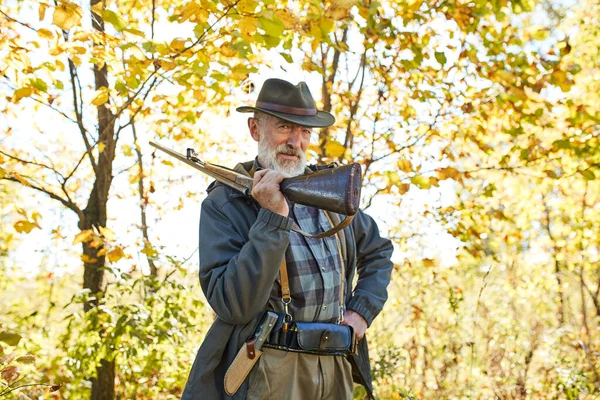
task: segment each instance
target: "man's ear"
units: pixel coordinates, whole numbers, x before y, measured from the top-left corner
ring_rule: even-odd
[[[247,122],[250,133],[253,139],[258,142],[260,137],[258,123],[259,125],[259,121],[257,119],[250,117],[252,118],[248,118]]]

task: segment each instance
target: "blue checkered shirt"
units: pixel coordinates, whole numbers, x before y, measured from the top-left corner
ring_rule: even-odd
[[[290,236],[290,243],[286,253],[286,259],[291,296],[290,313],[295,321],[314,322],[337,322],[340,311],[339,299],[340,293],[340,287],[341,263],[335,235],[321,239],[307,238],[298,233],[291,231]],[[289,214],[303,231],[314,234],[330,229],[331,225],[323,210],[294,203]],[[273,287],[269,303],[270,307],[277,312],[283,312],[280,280],[279,275]]]

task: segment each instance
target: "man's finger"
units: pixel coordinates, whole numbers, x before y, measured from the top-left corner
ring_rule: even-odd
[[[264,176],[268,171],[269,170],[263,169],[265,170],[260,170],[255,172],[254,177],[254,179],[253,179],[255,183],[259,182]]]

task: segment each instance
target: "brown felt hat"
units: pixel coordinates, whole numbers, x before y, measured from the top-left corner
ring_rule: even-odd
[[[258,96],[255,106],[243,106],[236,109],[239,112],[246,113],[259,111],[293,123],[309,127],[327,127],[332,125],[335,121],[335,117],[330,113],[325,111],[317,110],[313,99],[309,89],[305,82],[301,82],[296,85],[281,79],[272,78],[265,81]]]

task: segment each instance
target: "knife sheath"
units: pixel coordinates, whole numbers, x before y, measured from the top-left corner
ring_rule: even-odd
[[[232,396],[235,394],[250,372],[253,367],[262,354],[262,351],[258,350],[249,351],[248,347],[248,343],[244,343],[243,347],[239,351],[226,373],[224,379],[224,387],[227,395]],[[255,354],[253,358],[249,358],[251,354]]]

